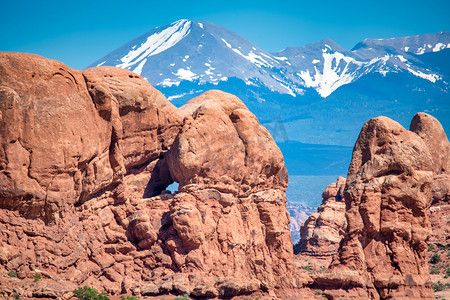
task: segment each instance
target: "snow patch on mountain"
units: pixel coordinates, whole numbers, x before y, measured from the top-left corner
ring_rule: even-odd
[[[256,54],[252,51],[251,51],[246,55],[244,55],[241,51],[237,49],[232,47],[226,40],[222,38],[222,40],[226,45],[229,48],[242,57],[246,59],[250,62],[254,64],[259,67],[263,67],[261,66],[268,67],[273,67],[273,65],[272,65],[264,59],[263,60],[262,56]]]
[[[165,79],[157,85],[165,87],[171,87],[175,85],[175,86],[179,86],[180,82],[180,81],[173,80],[169,78],[165,78]]]
[[[145,59],[141,61],[137,67],[133,70],[133,72],[139,75],[141,75],[143,66],[144,66],[147,61],[147,58],[145,58]]]
[[[414,75],[421,78],[428,80],[433,83],[440,79],[440,75],[439,77],[437,74],[426,74],[418,70],[415,71],[410,68],[407,69],[407,70]]]
[[[191,71],[187,69],[180,68],[174,75],[175,75],[181,79],[182,80],[187,80],[191,81],[198,78],[198,76],[194,73]]]
[[[324,48],[322,56],[324,60],[323,66],[321,70],[314,64],[314,73],[310,73],[310,70],[300,71],[299,75],[303,80],[306,86],[315,88],[321,97],[325,98],[342,85],[350,83],[357,77],[356,72],[349,71],[349,67],[351,64],[356,65],[358,68],[364,64],[352,58],[344,56],[343,54],[338,52],[330,53]],[[311,63],[317,64],[321,61],[316,59]]]
[[[190,32],[191,21],[187,20],[179,20],[179,21],[172,23],[171,26],[163,30],[148,37],[147,40],[138,47],[133,49],[123,57],[120,59],[123,63],[116,65],[116,67],[124,68],[128,68],[133,65],[146,58],[160,53],[172,47],[186,37]]]

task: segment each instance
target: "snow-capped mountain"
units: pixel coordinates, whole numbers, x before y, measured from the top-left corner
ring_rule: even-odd
[[[249,108],[269,130],[277,141],[282,143],[291,140],[306,144],[317,144],[351,146],[356,138],[358,130],[367,119],[381,115],[393,118],[406,127],[415,112],[424,111],[431,113],[440,120],[446,130],[450,133],[450,79],[450,32],[444,32],[415,36],[380,40],[365,39],[348,52],[329,38],[303,47],[290,47],[276,53],[265,51],[243,37],[214,23],[180,20],[171,24],[155,28],[131,41],[92,64],[91,67],[106,65],[125,68],[140,74],[176,105],[180,105],[209,89],[218,89],[235,94],[243,100]],[[333,160],[327,170],[328,175],[337,163]]]
[[[290,95],[294,97],[304,95],[306,88],[313,88],[324,99],[340,87],[355,81],[366,74],[377,72],[384,75],[389,72],[397,72],[406,71],[419,78],[433,82],[443,79],[440,73],[421,66],[414,54],[418,55],[429,52],[435,52],[450,48],[450,34],[446,32],[422,36],[381,40],[368,39],[361,42],[351,51],[347,51],[329,39],[302,47],[289,48],[277,53],[270,53],[258,47],[243,37],[211,22],[198,22],[187,20],[180,20],[170,24],[156,28],[133,40],[94,63],[90,66],[110,65],[128,69],[143,76],[154,86],[163,88],[177,86],[184,81],[196,82],[199,86],[209,83],[215,85],[230,78],[236,78],[251,86],[263,86],[273,92]],[[171,99],[183,97],[187,94],[196,94],[195,90],[175,95],[170,95]]]
[[[427,34],[415,36],[384,39],[366,39],[356,45],[352,50],[355,51],[362,49],[371,50],[367,53],[374,53],[378,51],[378,55],[388,50],[401,54],[402,52],[410,54],[420,55],[431,52],[438,52],[445,49],[450,49],[450,32],[443,31],[435,34]]]
[[[156,28],[135,39],[91,65],[91,66],[110,65],[128,69],[144,77],[154,86],[166,87],[177,86],[183,81],[195,81],[201,85],[207,83],[216,84],[231,77],[241,79],[248,85],[255,85],[262,84],[277,92],[295,95],[300,91],[292,90],[287,86],[291,84],[289,79],[279,71],[286,65],[284,57],[278,57],[258,47],[241,36],[215,24],[208,22],[196,22],[188,20],[180,20],[169,25]],[[295,84],[300,85],[299,80]]]

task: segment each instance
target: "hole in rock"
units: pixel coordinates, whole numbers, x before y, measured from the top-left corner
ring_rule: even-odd
[[[179,183],[174,181],[173,183],[166,187],[166,190],[170,191],[172,194],[177,191],[178,191]]]
[[[178,190],[178,183],[174,181],[170,173],[168,165],[164,157],[162,155],[156,163],[152,171],[151,177],[145,189],[143,197],[147,198],[159,195],[164,191],[168,190],[172,193]]]

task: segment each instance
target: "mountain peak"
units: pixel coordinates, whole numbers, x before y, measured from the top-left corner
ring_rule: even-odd
[[[129,67],[134,66],[138,63],[143,62],[142,66],[139,63],[134,72],[136,72],[143,67],[148,57],[158,54],[174,46],[190,33],[192,21],[183,19],[176,21],[167,26],[158,27],[137,39],[142,39],[141,43],[136,43],[125,56],[120,58],[120,63],[116,65],[117,67],[129,69]]]
[[[364,48],[368,49],[370,48],[375,49],[379,48],[383,49],[391,49],[397,52],[407,52],[419,55],[430,52],[437,52],[450,47],[450,32],[446,31],[442,31],[437,33],[417,35],[404,37],[394,38],[379,39],[367,38],[355,45],[352,49],[352,51],[358,50]]]
[[[406,71],[414,76],[434,82],[442,77],[428,69],[424,69],[418,58],[409,54],[420,54],[426,51],[437,51],[444,48],[450,48],[450,37],[448,32],[421,36],[379,40],[373,39],[366,39],[359,44],[360,50],[351,52],[345,49],[329,38],[301,47],[287,48],[281,52],[271,53],[258,47],[250,41],[236,33],[219,25],[206,21],[199,22],[186,19],[181,19],[169,24],[158,27],[133,40],[99,60],[90,66],[108,65],[124,68],[139,74],[153,85],[162,89],[168,89],[181,85],[198,86],[200,91],[208,85],[223,85],[225,81],[231,84],[235,78],[247,88],[250,86],[296,97],[305,93],[306,89],[313,88],[320,97],[326,98],[341,86],[351,83],[370,73],[377,72],[384,76],[389,72]],[[168,98],[175,99],[192,95],[198,88],[191,88]],[[420,64],[412,66],[413,61]]]

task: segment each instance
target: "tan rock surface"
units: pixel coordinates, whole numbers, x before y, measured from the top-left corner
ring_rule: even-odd
[[[266,129],[260,125],[256,118],[236,96],[218,91],[209,91],[185,104],[181,109],[187,116],[184,121],[183,128],[175,141],[168,158],[168,162],[173,178],[183,186],[190,184],[208,185],[224,192],[229,192],[239,195],[246,196],[252,193],[269,188],[273,188],[285,190],[289,181],[281,152]]]
[[[384,299],[391,297],[397,299],[434,299],[433,291],[426,285],[430,278],[427,262],[427,244],[431,231],[429,216],[429,208],[431,204],[431,188],[433,177],[433,161],[429,150],[421,138],[414,133],[406,130],[399,124],[385,117],[379,117],[365,122],[354,149],[345,189],[346,213],[348,229],[340,248],[328,271],[317,278],[315,282],[324,287],[328,287],[327,293],[333,297]],[[347,290],[344,296],[341,289]]]
[[[27,284],[27,289],[15,289],[23,297],[70,297],[73,287],[87,285],[111,294],[130,293],[147,297],[171,292],[201,297],[230,296],[258,292],[270,293],[281,288],[291,289],[301,287],[309,280],[307,276],[295,275],[285,192],[288,179],[281,153],[268,133],[237,97],[217,91],[209,92],[192,100],[179,111],[142,78],[128,71],[109,67],[93,68],[82,72],[71,69],[61,63],[33,55],[13,53],[1,53],[0,59],[0,287],[10,296],[13,292],[9,285]],[[173,195],[164,190],[174,179],[180,183],[179,192]],[[38,284],[28,284],[36,273],[45,278]],[[8,276],[9,271],[17,274],[17,278]]]
[[[301,237],[300,241],[295,247],[298,252],[298,259],[309,260],[314,259],[321,267],[328,267],[331,262],[332,256],[336,254],[340,243],[346,231],[347,222],[345,216],[345,211],[344,190],[346,179],[340,176],[337,181],[327,186],[322,195],[323,200],[316,213],[311,214],[300,229]]]
[[[410,125],[410,131],[414,132],[422,138],[430,151],[433,160],[434,166],[433,170],[436,175],[445,174],[450,174],[450,144],[443,128],[439,121],[431,115],[424,113],[417,113],[413,118]]]
[[[0,199],[1,207],[18,209],[25,215],[41,218],[47,222],[58,218],[77,201],[85,191],[94,192],[112,183],[114,174],[109,159],[109,149],[111,144],[112,124],[100,117],[93,102],[88,93],[83,75],[80,71],[73,70],[61,63],[30,54],[8,53],[0,53],[0,95],[1,99],[0,156]]]
[[[450,144],[442,126],[439,121],[430,115],[423,113],[417,113],[411,122],[410,130],[418,134],[423,140],[427,146],[432,156],[434,165],[433,169],[434,175],[432,190],[432,195],[433,199],[431,209],[431,215],[432,233],[431,242],[446,245],[450,242]]]

